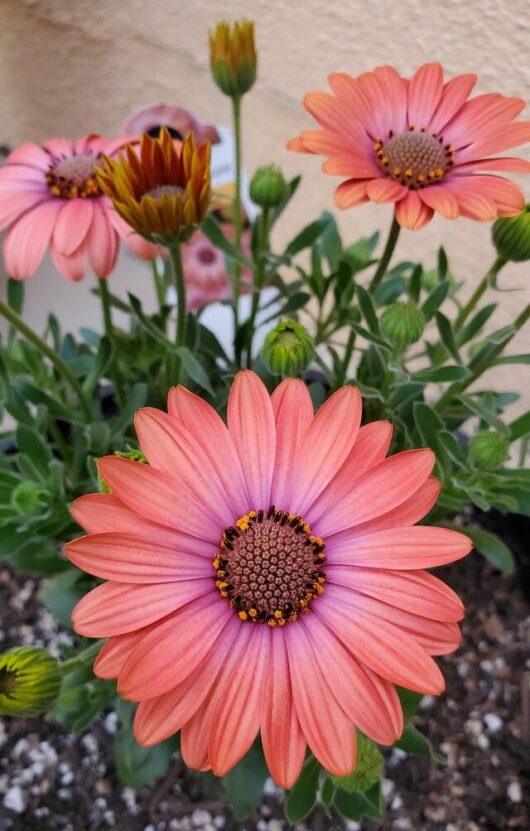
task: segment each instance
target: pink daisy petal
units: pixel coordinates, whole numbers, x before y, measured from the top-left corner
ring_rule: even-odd
[[[335,93],[339,88],[344,97],[343,101],[333,95],[327,93],[313,92],[306,95],[303,102],[304,106],[320,124],[323,128],[337,134],[343,138],[351,140],[365,151],[371,145],[371,139],[364,127],[362,120],[357,117],[355,106],[344,107],[344,100],[350,104],[355,101],[357,107],[361,101],[358,91],[349,83],[353,80],[347,76],[339,74],[332,74],[328,79]]]
[[[343,710],[357,727],[370,738],[380,744],[391,746],[403,732],[403,717],[398,695],[391,684],[362,666],[348,651],[327,626],[322,626],[314,616],[308,616],[303,621],[314,649],[314,653],[321,670]]]
[[[196,440],[194,431],[186,430],[170,416],[154,408],[145,407],[135,415],[135,427],[141,448],[148,459],[151,466],[171,476],[181,483],[182,489],[189,489],[198,502],[204,499],[223,528],[232,524],[234,513],[241,509],[241,501],[231,501],[226,477],[219,477],[210,462],[210,454],[206,453],[200,441]]]
[[[99,460],[98,465],[101,476],[118,498],[134,511],[152,521],[209,541],[215,543],[219,541],[222,531],[226,526],[224,518],[220,517],[216,522],[205,523],[204,506],[190,488],[182,485],[183,480],[140,463],[109,455]],[[146,499],[146,494],[152,494],[153,499]]]
[[[292,142],[289,143],[288,149],[293,150],[298,149],[298,152],[305,152],[331,156],[340,155],[349,152],[353,150],[351,143],[348,139],[338,135],[330,130],[315,130],[313,131],[306,131],[301,134],[299,138],[299,145],[295,148]]]
[[[444,85],[442,96],[441,100],[435,112],[428,125],[430,131],[437,134],[442,133],[446,125],[455,115],[465,103],[477,81],[477,75],[470,73],[458,76],[452,79]]]
[[[510,98],[497,94],[485,94],[472,99],[465,104],[452,120],[444,128],[444,139],[449,141],[459,150],[477,142],[477,136],[481,142],[498,128],[504,126],[519,114],[525,108],[525,100],[518,98]]]
[[[459,151],[458,156],[458,162],[462,163],[470,161],[492,154],[505,151],[512,148],[526,143],[530,141],[530,121],[520,121],[508,125],[502,126],[490,132],[487,136],[480,140]]]
[[[193,671],[177,686],[160,696],[141,702],[136,712],[134,723],[134,734],[138,743],[144,746],[152,746],[164,740],[180,730],[193,716],[209,693],[226,661],[226,656],[232,648],[233,641],[238,632],[237,628],[227,626],[221,632],[206,656],[206,660]]]
[[[362,403],[358,388],[344,387],[329,398],[315,415],[304,436],[286,483],[286,492],[292,494],[293,503],[288,508],[302,515],[326,486],[340,468],[355,443],[360,426]]]
[[[347,533],[327,538],[327,549],[330,562],[337,564],[383,568],[394,568],[412,570],[439,566],[460,559],[470,552],[472,546],[468,537],[455,530],[430,526],[413,526],[401,528],[390,528],[356,537],[353,533],[349,539]]]
[[[83,279],[86,273],[88,267],[89,253],[88,241],[86,239],[70,256],[62,255],[53,245],[51,250],[53,262],[58,270],[64,278],[72,282],[77,282]]]
[[[414,612],[416,615],[444,622],[457,622],[464,617],[464,607],[457,595],[439,579],[424,571],[412,571],[404,572],[393,570],[385,570],[375,567],[363,567],[336,565],[333,560],[327,568],[327,579],[332,583],[336,583],[359,593],[377,598],[394,607]]]
[[[94,207],[92,199],[70,199],[64,200],[54,228],[52,244],[59,254],[69,256],[81,245],[88,235],[94,215]]]
[[[117,260],[119,249],[118,236],[114,229],[109,222],[106,214],[99,200],[94,200],[94,216],[89,236],[89,257],[94,272],[99,279],[103,279],[109,275],[113,270]]]
[[[380,106],[385,109],[384,124],[388,132],[391,128],[395,134],[408,128],[407,113],[408,82],[400,76],[398,72],[391,66],[380,66],[373,71],[380,83],[381,87],[384,92],[380,102]]]
[[[267,627],[260,627],[255,632],[253,627],[242,626],[225,668],[216,693],[217,702],[213,712],[208,745],[208,754],[214,775],[224,776],[248,751],[259,731],[262,690],[268,680],[266,676],[269,650],[269,632]],[[232,742],[226,742],[226,735],[232,736]],[[245,695],[240,693],[244,687]]]
[[[4,242],[4,258],[6,270],[11,278],[18,279],[23,279],[33,274],[39,266],[48,245],[60,207],[57,201],[47,200],[35,206],[21,217],[10,228],[6,234]]]
[[[396,204],[396,210],[395,214],[397,222],[403,227],[411,231],[419,230],[429,223],[432,218],[434,212],[432,208],[428,207],[416,191],[409,191],[407,195]]]
[[[72,622],[76,632],[87,637],[104,637],[123,634],[146,626],[162,618],[185,604],[205,594],[212,585],[211,579],[202,579],[167,583],[134,585],[125,583],[107,582],[90,591],[75,607],[72,613]]]
[[[227,416],[228,428],[239,455],[247,486],[248,493],[251,500],[248,509],[267,509],[269,506],[276,448],[276,433],[273,410],[266,387],[256,374],[248,371],[242,371],[237,374],[231,389],[228,401]]]
[[[212,588],[213,584],[210,579],[209,587],[196,594],[194,602],[189,602],[163,621],[142,639],[130,653],[120,673],[118,687],[119,692],[126,698],[133,701],[143,701],[162,695],[178,685],[199,666],[225,626],[238,626],[240,622],[234,618],[228,606]],[[190,581],[196,588],[201,581]],[[173,588],[183,585],[177,582]],[[167,588],[173,584],[161,584]]]
[[[497,217],[498,208],[493,198],[486,192],[482,192],[480,183],[476,180],[482,178],[477,176],[453,176],[446,181],[443,186],[445,190],[453,195],[458,202],[461,215],[479,221],[491,221]]]
[[[42,169],[33,167],[28,165],[4,163],[0,170],[0,186],[3,188],[14,188],[17,184],[23,187],[36,186],[50,197],[50,193]]]
[[[178,550],[171,546],[165,546],[158,539],[149,541],[128,533],[112,532],[78,538],[65,546],[65,554],[76,566],[90,574],[107,580],[120,581],[131,583],[160,583],[204,577],[211,577],[212,573],[211,563],[202,556],[194,556],[186,551]]]
[[[0,230],[22,218],[25,213],[42,204],[50,202],[49,195],[42,190],[34,187],[23,189],[16,185],[12,187],[0,187]]]
[[[439,694],[445,689],[443,677],[437,665],[413,637],[363,609],[357,596],[352,592],[348,592],[348,601],[344,602],[344,592],[337,587],[330,585],[315,612],[356,657],[379,675],[394,683],[422,693]]]
[[[499,215],[517,215],[524,207],[525,203],[524,196],[520,188],[513,183],[501,177],[492,175],[482,174],[478,176],[468,177],[458,177],[459,184],[465,182],[472,182],[477,192],[484,196],[488,197],[496,204]],[[455,184],[455,193],[458,186]]]
[[[456,171],[458,174],[463,173],[472,173],[475,171],[491,170],[500,171],[530,173],[530,162],[524,159],[512,157],[496,157],[498,158],[480,159],[457,165]]]
[[[282,633],[272,631],[270,639],[270,673],[262,692],[260,721],[262,742],[266,762],[273,778],[278,786],[284,788],[291,788],[299,777],[304,761],[306,749],[306,741],[298,720],[294,703],[289,673],[289,664],[286,646]]]
[[[20,146],[11,152],[5,161],[5,165],[24,165],[35,168],[41,171],[46,171],[51,163],[50,154],[43,148],[33,143],[27,143]]]
[[[454,219],[458,217],[460,213],[460,208],[457,200],[453,193],[446,187],[445,183],[432,186],[420,191],[419,195],[423,203],[433,210],[438,212],[447,219]]]
[[[43,144],[44,150],[54,157],[59,157],[63,156],[68,157],[74,155],[74,149],[73,142],[69,139],[65,137],[58,137],[56,138],[50,139]]]
[[[367,195],[370,200],[376,203],[382,203],[395,202],[406,197],[409,192],[407,188],[397,182],[387,178],[378,178],[369,182],[367,186]]]
[[[348,178],[363,179],[372,179],[380,175],[380,169],[373,160],[358,158],[349,153],[344,153],[339,155],[334,155],[322,164],[322,169],[325,174],[332,175],[347,176]],[[368,187],[368,193],[370,196],[370,191]]]
[[[403,502],[416,491],[428,476],[434,466],[435,458],[431,450],[416,450],[404,451],[388,458],[371,468],[357,481],[349,491],[335,489],[335,500],[331,499],[333,488],[333,481],[327,495],[328,499],[326,513],[315,522],[315,531],[320,536],[325,537],[374,518],[391,510]]]
[[[427,127],[440,102],[443,92],[443,71],[441,65],[437,63],[430,63],[422,66],[418,69],[410,81],[408,93],[408,116],[409,124],[418,128]]]
[[[201,771],[206,771],[212,769],[208,754],[208,743],[213,711],[216,703],[215,690],[211,689],[209,694],[194,715],[184,726],[181,732],[180,750],[184,762],[188,767]]]
[[[347,776],[355,766],[356,751],[355,732],[354,725],[337,702],[324,674],[319,666],[314,649],[305,627],[301,626],[296,628],[286,627],[285,637],[294,702],[299,722],[308,744],[314,755],[329,772],[338,776]],[[324,712],[326,719],[321,719]]]
[[[367,183],[364,179],[360,181],[350,180],[339,185],[335,191],[334,198],[335,203],[339,209],[346,209],[362,203],[368,201],[367,190]]]
[[[271,398],[276,425],[277,442],[271,499],[272,504],[280,506],[288,503],[292,495],[290,488],[289,472],[293,465],[300,449],[307,431],[313,419],[313,405],[306,385],[300,379],[286,379],[274,391]]]

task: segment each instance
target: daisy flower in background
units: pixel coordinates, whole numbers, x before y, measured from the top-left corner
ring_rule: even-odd
[[[391,440],[391,424],[381,421],[361,426],[361,396],[352,386],[340,389],[315,414],[304,382],[288,378],[270,395],[256,373],[245,371],[237,374],[229,395],[227,426],[208,403],[179,386],[169,391],[168,414],[149,407],[138,412],[135,427],[148,465],[113,456],[100,459],[99,470],[111,493],[84,495],[74,503],[73,514],[89,535],[68,543],[67,556],[78,567],[106,581],[83,598],[73,611],[74,629],[83,636],[108,638],[94,665],[97,676],[116,679],[123,698],[139,703],[133,728],[142,745],[154,745],[181,729],[181,750],[187,766],[224,775],[244,756],[260,731],[267,764],[277,784],[288,788],[298,779],[308,745],[327,771],[347,776],[356,764],[355,726],[378,743],[391,745],[402,733],[403,719],[395,684],[423,693],[441,693],[445,680],[432,657],[458,648],[463,607],[457,596],[442,581],[423,570],[464,557],[471,547],[468,537],[449,529],[414,525],[432,509],[439,492],[439,483],[430,476],[435,458],[430,450],[408,450],[385,459]]]
[[[383,66],[354,78],[345,73],[334,73],[328,78],[333,93],[311,92],[304,99],[304,106],[323,128],[304,132],[288,144],[291,150],[325,155],[323,172],[347,178],[334,193],[338,208],[349,208],[370,200],[377,203],[395,203],[395,218],[402,227],[415,230],[425,227],[436,211],[449,220],[461,216],[482,221],[518,214],[524,207],[524,195],[514,183],[486,171],[530,172],[530,162],[514,157],[490,158],[494,155],[530,141],[530,121],[514,121],[526,104],[522,99],[491,93],[468,99],[478,77],[473,74],[460,75],[444,83],[442,65],[432,63],[421,66],[409,81],[390,66]]]
[[[186,245],[182,246],[182,259],[187,291],[187,301],[188,309],[193,310],[213,302],[230,300],[232,296],[232,289],[224,254],[221,250],[212,244],[202,231],[197,230]],[[242,241],[243,254],[250,258],[251,231],[248,229],[243,232]],[[244,291],[248,291],[252,278],[251,270],[244,267],[241,276]],[[227,223],[220,225],[226,237],[233,238],[233,225]]]
[[[6,270],[12,278],[23,279],[35,274],[49,245],[54,264],[65,279],[81,281],[90,265],[98,278],[105,278],[111,273],[116,262],[120,238],[138,257],[151,260],[156,253],[155,247],[131,232],[131,228],[121,219],[97,183],[96,170],[103,154],[113,155],[127,139],[109,139],[89,134],[74,142],[65,138],[53,138],[42,145],[27,143],[14,150],[0,169],[0,230],[5,229],[4,256]]]
[[[139,135],[146,133],[155,138],[159,137],[160,128],[166,126],[172,138],[183,140],[188,133],[193,132],[197,145],[207,140],[212,144],[219,142],[219,136],[216,129],[213,125],[203,125],[188,111],[179,107],[160,103],[142,107],[133,112],[123,125],[121,132],[125,135]]]

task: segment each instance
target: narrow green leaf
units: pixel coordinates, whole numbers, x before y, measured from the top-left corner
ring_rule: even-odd
[[[471,373],[466,367],[454,365],[446,365],[448,366],[435,367],[422,370],[412,374],[411,378],[415,381],[423,383],[442,383],[460,381],[469,377]]]
[[[497,304],[493,303],[486,306],[479,310],[471,319],[462,330],[458,337],[458,343],[460,347],[470,340],[480,331],[496,309]]]
[[[461,444],[456,439],[453,434],[445,430],[441,430],[438,435],[438,440],[444,451],[452,460],[456,464],[467,469],[469,466],[467,457]]]
[[[443,246],[440,246],[438,253],[438,260],[437,265],[438,277],[441,283],[447,279],[448,271],[448,260],[447,255]]]
[[[479,396],[462,395],[458,398],[465,408],[473,413],[495,430],[505,436],[509,435],[509,429],[506,425]]]
[[[396,689],[399,697],[403,713],[404,721],[407,722],[414,716],[417,711],[423,696],[419,693],[404,688],[398,687]]]
[[[446,760],[442,755],[435,752],[430,741],[416,728],[408,725],[403,732],[402,736],[394,745],[408,753],[418,755],[428,755],[435,761],[440,764],[447,764]]]
[[[446,298],[449,290],[449,282],[442,282],[432,291],[426,299],[421,307],[423,313],[426,321],[430,320],[438,310]]]
[[[320,218],[307,225],[302,231],[293,238],[284,251],[284,256],[293,257],[301,251],[312,245],[325,230],[329,223],[329,214],[323,214]]]
[[[379,346],[387,351],[390,351],[390,347],[388,343],[381,337],[359,325],[355,323],[351,323],[351,328],[353,328],[356,332],[367,340]]]
[[[514,563],[513,556],[510,550],[502,540],[494,533],[481,529],[466,527],[465,532],[472,540],[475,548],[495,567],[503,573],[507,575],[512,574],[514,569]]]
[[[222,778],[222,782],[235,817],[239,821],[243,821],[254,811],[258,808],[262,799],[264,785],[268,775],[268,771],[260,744],[256,742],[243,759]]]
[[[409,281],[409,297],[416,305],[419,301],[422,283],[423,272],[423,268],[421,264],[417,264],[414,268]]]
[[[462,364],[462,360],[457,347],[450,321],[443,313],[437,312],[435,316],[441,339],[443,344],[449,353],[458,364]]]
[[[504,356],[497,358],[494,365],[508,365],[519,364],[526,365],[530,364],[530,353],[523,354]]]
[[[207,374],[202,365],[187,347],[179,347],[175,351],[179,357],[186,372],[192,380],[202,388],[212,395],[214,394]]]
[[[523,414],[512,422],[509,426],[509,433],[510,441],[514,441],[527,435],[530,434],[530,411]]]
[[[380,330],[374,303],[369,293],[361,286],[357,284],[356,288],[359,305],[363,317],[367,324],[369,329],[373,334],[380,335]]]
[[[84,393],[90,394],[94,389],[106,371],[113,360],[114,348],[109,338],[103,336],[100,340],[93,368],[87,376],[83,384]]]
[[[242,255],[233,243],[229,241],[214,218],[211,215],[206,218],[201,226],[201,230],[210,241],[214,245],[222,251],[228,257],[243,266],[248,268],[252,268],[252,262],[247,258]]]
[[[316,803],[320,769],[320,765],[317,760],[312,757],[305,763],[299,778],[289,793],[286,801],[285,812],[288,822],[294,824],[302,821],[311,811]]]
[[[23,280],[8,279],[7,284],[7,297],[8,305],[19,315],[21,315],[23,310],[25,289],[24,282]]]

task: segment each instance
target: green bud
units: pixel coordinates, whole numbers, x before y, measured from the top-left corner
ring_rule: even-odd
[[[424,330],[426,323],[423,313],[414,303],[408,301],[401,303],[394,303],[386,308],[381,317],[380,323],[383,334],[393,343],[399,348],[403,348],[419,340]]]
[[[127,445],[127,449],[123,451],[114,451],[116,456],[144,464],[147,464],[147,459],[144,453],[140,450]],[[102,477],[98,470],[98,486],[100,491],[104,493],[112,493],[111,489]]]
[[[293,320],[288,320],[279,323],[266,337],[262,350],[262,357],[270,371],[274,374],[286,376],[293,376],[301,374],[308,366],[314,354],[314,345],[311,336],[303,326]]]
[[[49,710],[58,698],[61,686],[62,676],[57,660],[42,647],[16,647],[0,655],[0,715],[33,716]]]
[[[270,165],[258,168],[254,174],[250,183],[250,197],[253,202],[263,208],[270,208],[278,206],[287,194],[287,184],[281,171],[276,165]]]
[[[471,460],[482,468],[489,470],[493,470],[500,466],[507,460],[509,453],[509,438],[498,433],[491,431],[480,431],[470,440],[469,451]]]
[[[503,217],[496,220],[492,228],[492,238],[498,253],[504,260],[520,262],[530,260],[530,203],[525,206],[521,213],[513,217]]]
[[[32,481],[25,481],[17,485],[14,489],[11,495],[11,503],[14,509],[20,514],[26,516],[36,516],[40,514],[47,503],[48,499],[48,492],[37,483]]]
[[[351,792],[355,791],[366,792],[379,781],[383,765],[383,757],[376,744],[358,732],[357,735],[357,743],[356,766],[354,770],[350,775],[343,777],[331,776],[332,780],[336,786],[346,791]]]

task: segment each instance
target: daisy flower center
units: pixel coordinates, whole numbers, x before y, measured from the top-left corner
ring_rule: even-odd
[[[388,177],[399,183],[412,189],[417,189],[439,182],[454,164],[454,151],[451,145],[444,142],[443,136],[428,133],[424,127],[417,131],[412,124],[407,132],[395,135],[391,131],[388,139],[378,138],[374,146],[380,165]]]
[[[161,200],[163,195],[167,194],[170,196],[184,196],[184,189],[176,185],[169,185],[161,185],[154,188],[144,194],[144,196],[150,197],[155,200]]]
[[[241,620],[267,624],[272,627],[296,620],[300,614],[310,611],[310,602],[324,591],[325,575],[322,567],[325,561],[323,540],[312,535],[310,527],[298,516],[271,506],[268,511],[252,511],[237,520],[234,526],[225,530],[219,552],[213,560],[216,586]]]
[[[50,191],[53,195],[59,198],[83,198],[98,197],[102,195],[101,191],[97,183],[95,173],[98,157],[90,153],[86,153],[72,156],[56,158],[52,160],[45,177]]]

